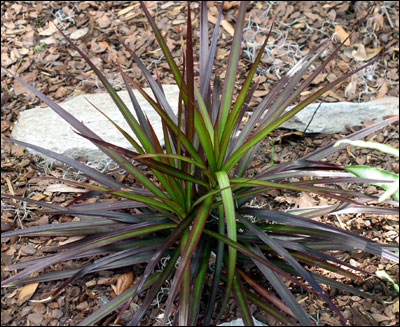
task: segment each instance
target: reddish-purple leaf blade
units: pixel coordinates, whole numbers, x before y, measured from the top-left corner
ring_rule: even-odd
[[[263,242],[269,246],[277,253],[291,266],[298,272],[323,299],[339,316],[342,322],[345,322],[346,320],[337,308],[332,302],[312,276],[309,271],[306,270],[288,251],[266,233],[260,229],[254,224],[251,223],[245,218],[238,214],[237,217],[247,228],[258,236]]]
[[[375,255],[377,255],[393,261],[398,262],[399,258],[393,253],[380,247],[375,243],[370,240],[348,231],[337,228],[337,227],[325,224],[295,215],[290,214],[285,212],[281,212],[269,210],[265,210],[249,208],[242,208],[238,210],[240,213],[247,214],[266,219],[295,226],[305,227],[314,229],[317,231],[324,232],[326,237],[339,241],[343,243],[365,251]]]
[[[399,116],[396,116],[389,118],[379,122],[346,136],[346,139],[351,140],[357,140],[369,135],[399,120]],[[329,155],[346,147],[346,144],[342,144],[336,147],[332,147],[336,143],[335,141],[301,158],[303,160],[319,160],[328,157]]]
[[[114,231],[109,233],[104,233],[95,238],[90,240],[84,245],[78,248],[65,251],[55,255],[51,258],[47,258],[36,264],[27,268],[24,270],[2,281],[1,285],[5,285],[28,275],[34,272],[38,271],[58,262],[65,260],[67,260],[78,253],[98,247],[108,245],[121,240],[133,238],[149,234],[161,230],[173,228],[177,225],[173,223],[167,223],[163,224],[151,222],[147,222],[125,227],[121,230]]]

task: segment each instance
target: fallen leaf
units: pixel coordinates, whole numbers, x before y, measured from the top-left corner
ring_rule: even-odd
[[[377,55],[381,51],[381,47],[378,46],[378,47],[372,49],[370,48],[365,49],[364,45],[360,44],[355,44],[355,47],[358,49],[352,51],[351,54],[353,58],[359,61],[367,61],[371,59]]]
[[[389,90],[387,81],[385,81],[380,88],[378,92],[376,97],[377,99],[382,98],[387,94],[388,90]]]
[[[378,313],[372,313],[371,316],[374,317],[372,318],[378,322],[387,321],[392,319],[382,314]]]
[[[86,28],[79,29],[70,34],[70,38],[73,40],[77,40],[87,35],[89,28],[88,27],[84,27]]]
[[[349,83],[345,90],[345,96],[347,97],[351,97],[355,95],[357,91],[357,83],[353,81]]]
[[[375,13],[373,17],[374,26],[373,29],[375,31],[373,32],[382,30],[384,26],[384,19],[383,15],[379,14],[380,13]]]
[[[399,313],[399,299],[397,299],[397,301],[393,304],[392,309],[392,311],[394,314]]]
[[[297,208],[306,208],[315,206],[317,203],[314,199],[305,192],[301,192],[300,197],[296,200]]]
[[[105,13],[103,16],[96,20],[100,28],[106,28],[110,26],[112,22],[112,21]]]
[[[18,297],[17,305],[21,305],[32,297],[36,290],[39,284],[40,283],[31,283],[24,285],[20,290]]]
[[[227,21],[226,20],[222,20],[221,22],[221,26],[231,35],[233,36],[234,34],[234,29],[232,25]],[[212,24],[216,24],[217,20],[217,18],[213,16],[209,13],[208,16],[208,21],[212,23]]]
[[[319,83],[324,81],[328,75],[327,73],[320,73],[322,74],[318,74],[315,79],[310,83],[313,84],[315,84],[313,85],[319,84]]]
[[[49,27],[46,29],[40,32],[39,33],[40,36],[50,36],[56,32],[57,30],[56,26],[53,24],[49,24]]]
[[[74,242],[79,240],[85,237],[86,236],[72,236],[74,237],[69,237],[68,239],[64,241],[60,241],[59,244],[60,246]]]
[[[370,101],[370,102],[375,103],[382,103],[389,104],[398,105],[399,101],[399,98],[394,96],[385,96],[381,98],[377,98]]]
[[[112,285],[112,287],[116,295],[118,295],[125,291],[127,289],[133,284],[134,276],[133,272],[131,271],[120,275],[117,279],[117,283],[115,287],[115,285]]]
[[[238,1],[227,1],[229,2],[224,2],[223,6],[223,10],[228,10],[232,8],[236,7],[240,4],[239,3]]]
[[[38,201],[39,201],[46,197],[44,194],[42,194],[38,193],[31,197],[31,199]]]
[[[350,310],[352,314],[352,325],[357,326],[373,326],[367,317],[362,314],[356,307],[350,307]]]
[[[335,32],[336,34],[339,38],[342,43],[349,35],[344,29],[341,25],[336,25],[335,28]],[[350,39],[347,39],[345,43],[343,44],[347,45],[350,45]]]
[[[233,36],[234,34],[234,29],[232,25],[227,21],[225,19],[221,21],[221,24],[228,33]]]
[[[129,6],[129,7],[123,9],[118,12],[117,16],[120,16],[126,14],[132,10],[136,7],[137,7],[141,4],[138,3],[137,4]]]

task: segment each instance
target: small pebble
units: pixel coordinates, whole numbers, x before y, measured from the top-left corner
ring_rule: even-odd
[[[61,310],[57,309],[53,310],[52,311],[52,318],[57,319],[61,318],[63,316],[63,312]]]
[[[106,296],[102,296],[99,300],[99,305],[100,307],[106,305],[109,301],[107,297]]]

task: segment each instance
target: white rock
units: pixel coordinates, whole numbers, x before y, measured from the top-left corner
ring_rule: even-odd
[[[75,133],[68,123],[61,118],[49,107],[37,107],[22,112],[13,129],[12,138],[37,145],[61,154],[74,158],[82,156],[88,160],[98,162],[108,157],[93,144]],[[315,115],[310,125],[307,129],[307,133],[335,133],[346,130],[346,125],[355,126],[359,125],[366,120],[380,120],[387,115],[398,114],[399,104],[391,98],[389,102],[384,100],[381,104],[378,99],[373,102],[365,103],[351,103],[343,102],[322,104]],[[85,97],[105,113],[133,137],[133,133],[129,127],[108,93],[79,95],[58,104],[106,141],[132,150],[130,144],[109,121],[86,101]],[[288,121],[281,127],[303,131],[309,122],[318,105],[318,103],[310,105]],[[163,144],[163,137],[161,121],[158,115],[138,91],[134,90],[135,95],[140,105],[148,117],[159,139]],[[179,88],[175,85],[163,85],[167,100],[176,114],[179,92]],[[119,91],[119,95],[132,112],[136,116],[127,91]],[[145,89],[147,93],[153,97],[151,89]],[[38,153],[32,150],[27,149],[33,153]]]
[[[68,123],[59,116],[49,107],[36,107],[22,112],[12,131],[12,138],[39,146],[52,151],[63,154],[69,157],[76,158],[81,156],[91,161],[99,161],[108,157],[91,142],[76,134]],[[134,148],[115,127],[85,99],[85,97],[133,137],[133,132],[125,121],[122,115],[108,93],[99,93],[76,96],[58,104],[64,109],[86,125],[90,129],[106,141],[130,149]],[[139,104],[151,123],[162,144],[163,142],[162,124],[159,116],[147,101],[141,95],[138,91],[133,90]],[[175,85],[163,85],[164,92],[172,110],[177,111],[179,88]],[[118,94],[136,118],[135,112],[127,91],[120,91]],[[145,91],[153,98],[152,91],[146,87]],[[27,149],[32,153],[39,154],[33,150]],[[51,161],[50,157],[45,159]]]
[[[229,322],[227,322],[217,325],[218,326],[245,326],[242,319],[240,318]],[[255,326],[270,326],[268,325],[263,323],[257,320],[253,317],[254,325]]]
[[[346,131],[346,125],[353,126],[361,126],[362,122],[368,120],[381,121],[384,116],[399,114],[399,104],[398,97],[396,102],[383,101],[378,103],[379,99],[373,102],[361,103],[338,102],[334,103],[322,103],[307,129],[305,133],[337,133],[342,131]],[[313,103],[308,106],[281,126],[283,127],[303,132],[310,121],[319,103]],[[289,109],[293,107],[292,105]]]

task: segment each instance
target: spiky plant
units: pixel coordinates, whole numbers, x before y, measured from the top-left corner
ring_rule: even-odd
[[[80,325],[92,325],[118,308],[123,312],[139,293],[145,292],[146,297],[129,324],[137,326],[165,281],[171,281],[164,314],[164,325],[172,314],[174,325],[217,324],[232,294],[246,326],[254,324],[248,304],[252,303],[285,324],[313,325],[309,317],[296,300],[287,284],[291,283],[320,296],[345,324],[345,319],[319,284],[328,285],[379,301],[375,297],[311,271],[304,263],[311,267],[319,267],[355,279],[364,272],[335,257],[335,251],[360,250],[398,262],[398,256],[391,246],[379,244],[352,233],[312,219],[323,215],[338,213],[358,213],[395,214],[397,210],[386,207],[366,206],[364,202],[377,198],[349,190],[321,185],[344,183],[389,182],[384,180],[361,179],[343,171],[343,166],[321,160],[345,146],[334,147],[330,144],[295,161],[272,166],[263,172],[251,178],[244,175],[260,142],[271,132],[329,90],[372,63],[375,59],[321,88],[289,110],[285,111],[337,55],[344,41],[309,75],[305,75],[332,43],[330,39],[323,42],[301,59],[272,89],[253,111],[250,119],[241,125],[242,118],[255,88],[251,84],[268,40],[268,35],[234,100],[235,87],[247,2],[240,4],[224,83],[216,73],[211,79],[222,12],[221,8],[210,43],[208,37],[207,4],[202,1],[200,16],[199,80],[195,79],[194,50],[190,5],[188,5],[186,46],[182,68],[178,67],[165,41],[143,2],[142,7],[179,89],[177,116],[170,106],[161,86],[131,49],[121,41],[149,83],[155,98],[150,97],[139,84],[119,69],[131,98],[135,116],[92,61],[60,30],[67,41],[86,61],[101,81],[130,126],[131,131],[126,131],[110,120],[133,147],[133,151],[108,143],[50,99],[9,71],[4,70],[24,85],[64,119],[83,137],[91,141],[144,187],[138,188],[124,184],[77,161],[34,145],[12,140],[80,170],[94,182],[84,183],[67,180],[61,181],[89,190],[78,200],[109,193],[121,200],[113,202],[99,201],[93,204],[77,204],[73,202],[65,207],[10,195],[6,196],[50,208],[46,213],[79,216],[80,221],[39,226],[3,233],[2,237],[18,236],[69,236],[84,235],[84,239],[59,247],[59,253],[12,265],[8,269],[24,269],[2,282],[3,286],[14,286],[30,282],[66,279],[46,300],[52,300],[66,285],[88,273],[148,263],[139,281],[82,321]],[[257,195],[273,189],[310,192],[338,200],[339,204],[283,212],[253,208],[247,204]],[[144,96],[161,118],[165,143],[163,147],[132,92],[132,85]],[[65,260],[90,257],[104,255],[85,267],[47,273],[33,278],[28,275]],[[399,119],[395,116],[348,136],[351,141],[361,138]],[[131,160],[147,166],[156,180],[147,177]],[[247,272],[244,267],[256,268],[263,279],[263,284]],[[199,320],[200,304],[202,300],[206,307]],[[161,270],[156,269],[161,260],[168,260]],[[137,214],[119,211],[135,208]],[[263,287],[268,282],[273,290]],[[217,301],[218,291],[224,295]],[[176,312],[170,311],[175,303]]]

